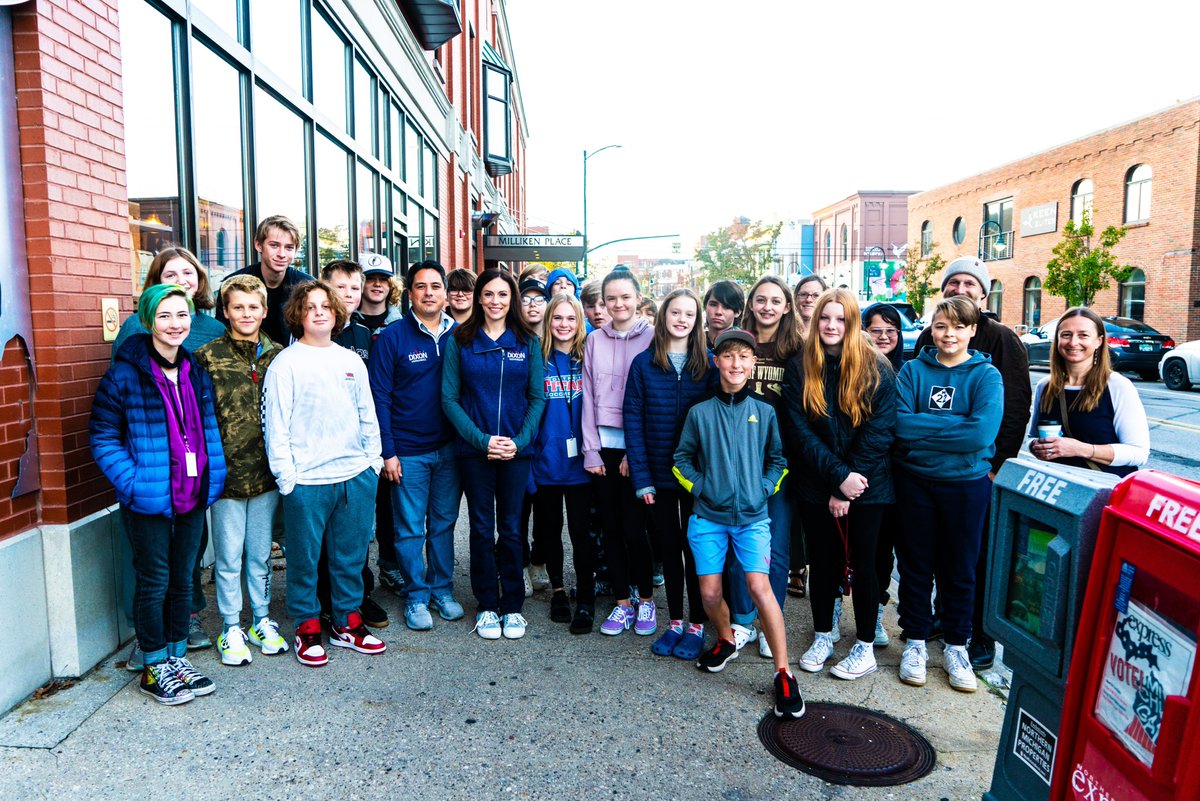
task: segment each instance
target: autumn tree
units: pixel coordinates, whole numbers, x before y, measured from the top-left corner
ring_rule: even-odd
[[[938,244],[932,242],[927,249],[928,255],[923,256],[917,255],[923,252],[919,243],[909,244],[907,251],[908,255],[905,273],[906,298],[920,319],[924,314],[926,301],[938,291],[936,279],[946,265],[946,260],[937,252]]]
[[[755,283],[762,275],[770,271],[774,247],[782,228],[782,223],[765,224],[760,221],[752,223],[736,222],[732,225],[716,230],[703,238],[694,255],[703,274],[703,280],[709,284],[721,280],[731,280],[748,287]]]
[[[1069,219],[1064,226],[1062,239],[1052,249],[1054,256],[1047,264],[1047,276],[1043,287],[1047,292],[1065,299],[1068,306],[1090,306],[1098,292],[1109,287],[1111,280],[1125,281],[1133,270],[1132,266],[1118,264],[1111,250],[1128,233],[1125,227],[1109,226],[1100,235],[1098,246],[1092,247],[1092,238],[1095,234],[1091,209],[1084,209],[1080,223]]]

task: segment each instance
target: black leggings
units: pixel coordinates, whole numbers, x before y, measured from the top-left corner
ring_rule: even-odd
[[[901,513],[897,504],[889,504],[883,507],[883,511],[876,548],[876,572],[878,584],[880,605],[886,605],[890,599],[889,587],[891,582],[895,566],[895,547],[901,524]]]
[[[619,466],[626,453],[623,449],[602,448],[600,454],[607,474],[594,477],[604,530],[604,546],[608,561],[609,579],[615,598],[619,600],[627,598],[630,586],[635,586],[641,598],[650,600],[653,596],[651,547],[646,533],[645,503],[636,497],[630,478],[620,475]]]
[[[573,552],[573,560],[577,583],[576,592],[578,607],[594,608],[594,547],[587,524],[592,493],[591,485],[586,483],[577,485],[541,485],[533,496],[534,542],[540,543],[552,588],[562,588],[564,584],[564,552],[562,538],[564,501],[566,508],[566,519]]]
[[[845,548],[835,518],[830,514],[827,504],[803,503],[802,508],[810,562],[810,598],[815,631],[831,631],[834,601],[844,574]],[[853,571],[852,599],[858,640],[870,643],[874,640],[879,594],[876,563],[876,546],[884,506],[877,505],[859,505],[852,503],[848,515],[840,519],[842,531],[847,532],[850,549],[850,564]]]
[[[670,620],[684,620],[683,593],[686,584],[690,613],[690,622],[700,625],[708,621],[701,599],[693,554],[687,538],[687,526],[693,507],[693,497],[680,489],[657,490],[654,504],[647,506],[660,544],[658,555],[662,558],[665,589]]]

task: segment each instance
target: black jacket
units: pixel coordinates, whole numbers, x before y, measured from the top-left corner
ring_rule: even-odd
[[[267,288],[268,301],[266,313],[261,328],[273,341],[282,346],[289,344],[293,339],[284,320],[284,308],[293,288],[299,284],[313,279],[309,275],[289,266],[280,285],[274,289]],[[240,275],[250,275],[263,280],[261,262],[255,262],[247,267],[231,274],[226,279]],[[220,300],[218,288],[216,300],[216,318],[228,327],[228,323]]]
[[[970,349],[989,355],[993,365],[1001,373],[1004,389],[1004,407],[1001,425],[995,442],[996,451],[991,460],[992,472],[996,473],[1007,459],[1016,457],[1024,442],[1032,403],[1032,388],[1030,383],[1027,350],[1016,334],[1009,328],[985,315],[981,315],[976,334],[969,343]],[[927,327],[918,338],[915,352],[920,353],[923,348],[933,346],[931,330]]]
[[[896,390],[895,375],[885,356],[877,356],[880,378],[871,400],[872,416],[861,426],[854,428],[849,418],[838,406],[838,381],[840,374],[840,360],[827,358],[824,379],[824,390],[828,414],[813,421],[803,407],[805,379],[802,353],[789,360],[785,369],[782,392],[790,425],[793,433],[788,461],[794,477],[791,483],[798,498],[803,502],[824,504],[832,497],[845,499],[838,488],[851,472],[858,472],[868,480],[868,490],[854,502],[860,504],[890,504],[895,500],[891,472],[890,449],[893,441],[896,418]]]

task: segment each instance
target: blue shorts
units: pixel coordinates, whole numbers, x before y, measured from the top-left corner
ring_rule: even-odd
[[[771,536],[769,518],[741,526],[732,526],[716,523],[693,515],[689,518],[688,539],[695,560],[697,576],[723,574],[730,542],[744,572],[768,573],[770,565],[770,550]]]

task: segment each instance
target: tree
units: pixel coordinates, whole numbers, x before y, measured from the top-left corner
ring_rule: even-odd
[[[782,228],[782,222],[767,225],[760,221],[748,224],[736,221],[732,225],[717,230],[702,238],[695,252],[695,258],[699,263],[704,281],[710,284],[719,280],[731,280],[748,287],[757,281],[759,277],[770,270],[775,243]]]
[[[926,300],[937,292],[935,280],[947,263],[937,251],[938,243],[931,243],[928,249],[929,256],[910,255],[907,260],[905,277],[906,297],[919,317],[924,315]],[[922,250],[919,242],[908,245],[907,254],[921,254]]]
[[[1053,248],[1054,257],[1047,264],[1047,277],[1043,286],[1047,292],[1065,299],[1068,306],[1090,306],[1096,294],[1110,285],[1110,280],[1125,281],[1134,268],[1129,265],[1119,265],[1111,250],[1128,233],[1125,227],[1108,226],[1100,235],[1099,245],[1093,249],[1091,242],[1094,232],[1091,209],[1084,209],[1079,225],[1072,219],[1064,224],[1063,237]]]

